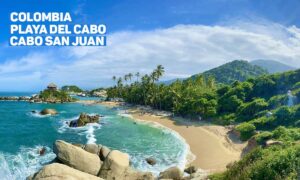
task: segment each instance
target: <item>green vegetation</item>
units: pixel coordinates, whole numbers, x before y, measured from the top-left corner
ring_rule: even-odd
[[[214,77],[230,78],[227,80],[220,80],[226,83],[233,82],[230,84],[217,84],[213,76],[198,75],[183,81],[176,81],[169,85],[159,84],[157,83],[164,72],[163,66],[159,66],[150,74],[143,75],[140,79],[140,74],[136,72],[136,79],[131,73],[122,78],[113,78],[116,82],[115,86],[107,89],[108,98],[121,98],[125,101],[134,104],[148,105],[154,108],[173,112],[174,114],[195,119],[204,119],[213,123],[224,125],[235,125],[235,130],[239,132],[241,140],[245,141],[254,137],[259,146],[240,160],[228,168],[224,173],[212,175],[210,179],[295,179],[299,178],[300,164],[300,147],[299,143],[300,137],[300,70],[291,71],[268,75],[264,74],[255,78],[244,79],[231,76],[230,71],[224,71]],[[280,145],[275,145],[269,147],[265,145],[266,141],[271,139],[281,141]],[[235,67],[234,66],[228,69],[234,69],[238,72],[239,66]],[[242,80],[232,82],[233,78]],[[289,96],[286,92],[291,91]],[[132,78],[137,80],[132,82]],[[232,64],[238,63],[238,60]],[[248,76],[240,76],[247,78]]]
[[[183,82],[177,81],[168,86],[163,84],[157,84],[158,80],[162,76],[164,72],[164,68],[159,65],[151,74],[142,76],[140,80],[138,76],[136,81],[130,84],[126,83],[131,79],[130,73],[124,77],[125,83],[123,85],[123,79],[114,77],[113,79],[117,81],[117,85],[107,90],[108,98],[123,98],[127,102],[134,104],[150,105],[154,108],[166,110],[171,111],[175,114],[183,116],[192,117],[196,117],[200,116],[207,117],[212,117],[216,115],[217,109],[217,95],[215,91],[216,88],[215,83],[213,78],[207,78],[205,79],[202,75],[198,76],[193,80],[188,80]],[[139,75],[137,72],[136,75]]]
[[[39,97],[43,102],[56,103],[68,102],[72,102],[76,100],[77,99],[75,99],[71,97],[64,91],[60,91],[50,90],[46,89],[46,90],[40,92]]]
[[[79,88],[80,87],[73,85],[69,85],[71,86],[64,86],[60,89],[63,91],[70,93],[79,93],[83,92],[83,90]]]
[[[245,122],[240,124],[236,127],[236,131],[237,129],[240,133],[241,140],[246,140],[253,136],[255,133],[256,127],[252,124]]]
[[[259,66],[253,65],[250,63],[246,61],[240,60],[236,60],[231,62],[230,62],[213,69],[207,71],[203,73],[204,77],[214,77],[217,83],[218,82],[219,83],[230,84],[237,80],[238,81],[244,81],[250,78],[252,78],[269,73],[264,69]],[[190,78],[194,79],[197,75],[195,75]]]

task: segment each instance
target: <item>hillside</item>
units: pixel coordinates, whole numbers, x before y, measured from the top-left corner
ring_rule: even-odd
[[[265,69],[270,73],[275,73],[288,71],[293,70],[297,69],[296,68],[282,63],[277,61],[271,60],[263,60],[259,59],[261,60],[254,60],[250,62],[251,64],[259,66]]]
[[[206,77],[206,78],[211,76],[215,78],[216,82],[220,83],[229,84],[230,84],[235,81],[244,81],[250,78],[253,78],[268,73],[266,70],[258,66],[250,64],[249,62],[242,60],[235,60],[233,61],[225,64],[207,71],[200,73]],[[192,79],[195,79],[196,76],[201,74],[199,74],[191,76]]]
[[[84,91],[77,86],[73,85],[67,85],[69,86],[64,86],[61,88],[63,92],[64,91],[70,93],[79,93]]]

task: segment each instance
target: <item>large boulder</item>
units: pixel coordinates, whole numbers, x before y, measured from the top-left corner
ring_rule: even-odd
[[[57,163],[53,163],[45,166],[38,172],[33,175],[28,177],[27,180],[87,180],[85,179],[94,180],[103,180],[99,177],[98,177],[82,172],[65,165]]]
[[[159,179],[169,179],[178,180],[182,179],[183,175],[183,172],[177,167],[172,167],[164,171],[159,174]]]
[[[102,178],[109,180],[118,179],[123,179],[129,166],[129,155],[125,153],[123,153],[117,150],[112,150],[108,155],[105,160],[100,170],[99,176]]]
[[[100,151],[99,156],[102,161],[104,161],[110,152],[111,151],[108,147],[104,146],[103,145]]]
[[[54,152],[57,156],[58,160],[62,162],[64,164],[74,168],[81,171],[94,175],[98,175],[102,163],[98,155],[90,153],[86,151],[81,148],[65,142],[60,140],[57,140],[54,144],[54,149],[53,147]]]
[[[100,116],[98,115],[94,115],[94,116],[86,114],[87,113],[81,113],[79,118],[76,120],[71,121],[69,125],[71,127],[80,127],[84,126],[89,123],[98,123]]]
[[[94,154],[99,155],[100,153],[100,152],[102,145],[92,144],[87,144],[84,146],[84,150],[86,150],[86,151],[91,153]]]
[[[42,115],[54,115],[58,114],[56,110],[54,109],[44,109],[39,113]]]

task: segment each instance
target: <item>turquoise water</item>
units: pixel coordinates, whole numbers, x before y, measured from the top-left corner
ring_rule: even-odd
[[[133,166],[138,169],[147,171],[151,171],[155,173],[171,166],[176,165],[183,167],[187,151],[187,145],[180,138],[168,130],[147,125],[142,123],[134,124],[131,118],[127,115],[122,113],[122,109],[104,107],[100,105],[85,105],[77,103],[61,104],[32,104],[25,102],[14,102],[0,101],[0,175],[1,179],[24,179],[29,175],[35,172],[45,164],[56,158],[52,151],[52,144],[57,139],[61,139],[75,143],[94,143],[106,145],[111,148],[127,152],[130,156],[130,160]],[[82,111],[91,114],[99,113],[98,114],[104,115],[99,124],[91,124],[87,126],[79,128],[69,128],[65,123],[77,118]],[[54,108],[60,113],[55,116],[42,116],[30,112],[33,110],[41,111],[44,108]],[[154,166],[148,165],[144,159],[148,157],[153,157],[159,162]],[[39,157],[38,150],[43,147],[47,147],[47,154]],[[22,94],[26,96],[31,94]]]

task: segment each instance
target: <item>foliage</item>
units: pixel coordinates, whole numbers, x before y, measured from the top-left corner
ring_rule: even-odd
[[[241,141],[242,140],[244,141],[247,140],[252,136],[254,135],[256,128],[254,125],[246,122],[242,123],[237,126],[236,125],[236,130],[240,132],[241,137]]]
[[[83,92],[83,90],[79,88],[80,87],[73,85],[69,85],[71,86],[64,86],[60,89],[63,91],[68,92],[78,93]]]
[[[297,179],[298,175],[297,176],[297,171],[299,171],[300,163],[300,144],[295,144],[297,145],[293,145],[285,147],[276,147],[261,149],[263,148],[257,148],[248,154],[241,160],[233,164],[228,170],[223,173],[218,174],[209,176],[211,180],[225,180],[230,179],[234,180],[247,179],[267,180],[272,179],[276,180],[285,179]]]
[[[123,98],[127,102],[134,104],[150,105],[154,108],[171,111],[175,114],[191,117],[212,117],[216,115],[217,111],[217,95],[215,89],[216,87],[213,78],[208,78],[206,79],[202,76],[197,76],[194,80],[180,81],[175,82],[170,85],[158,84],[157,82],[164,72],[164,68],[159,65],[151,74],[147,74],[141,77],[140,82],[138,77],[134,83],[128,84],[127,82],[130,76],[128,75],[124,76],[124,78],[118,78],[117,84],[113,87],[108,89],[108,98]],[[122,83],[124,79],[125,83]],[[116,80],[117,78],[112,78]]]
[[[246,61],[240,60],[237,60],[230,62],[216,68],[207,71],[201,74],[205,77],[209,77],[211,76],[215,78],[218,83],[230,84],[234,82],[235,81],[244,81],[250,78],[256,77],[268,73],[266,70],[258,66],[252,64]],[[196,75],[195,75],[190,78],[194,79]]]
[[[45,90],[41,92],[40,91],[39,97],[42,101],[47,102],[71,102],[77,100],[71,97],[64,91],[60,91],[50,90],[47,89]]]

